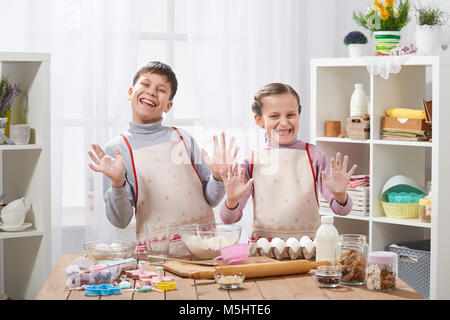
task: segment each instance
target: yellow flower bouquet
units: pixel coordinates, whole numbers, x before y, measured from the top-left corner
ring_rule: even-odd
[[[409,14],[410,5],[408,0],[403,1],[389,0],[385,0],[384,4],[379,0],[374,0],[374,3],[368,7],[366,13],[357,12],[353,12],[353,20],[359,25],[373,32],[375,37],[377,51],[382,54],[386,55],[400,43],[400,30],[407,25],[410,19]]]

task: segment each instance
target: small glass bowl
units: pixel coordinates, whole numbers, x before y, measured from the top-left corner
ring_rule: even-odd
[[[316,273],[315,271],[316,284],[320,287],[325,287],[332,288],[340,286],[341,284],[342,272],[341,274],[339,266],[319,266],[318,265]]]
[[[215,278],[217,284],[219,284],[221,288],[226,289],[237,289],[244,280],[245,278],[245,274],[239,272],[231,275],[225,275],[219,272],[215,272],[214,275],[214,280]]]
[[[238,243],[241,233],[241,226],[234,224],[212,223],[204,223],[200,224],[194,224],[184,225],[179,228],[182,241],[187,250],[198,260],[205,260],[213,259],[219,256],[221,248]]]
[[[104,260],[125,259],[131,257],[134,251],[135,247],[135,243],[131,241],[117,240],[109,240],[103,241],[90,241],[85,243],[84,246],[87,255],[89,259],[94,260]]]

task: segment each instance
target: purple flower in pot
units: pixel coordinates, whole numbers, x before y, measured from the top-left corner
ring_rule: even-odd
[[[349,49],[350,57],[360,57],[364,55],[364,48],[368,41],[367,37],[361,32],[357,31],[352,31],[347,34],[344,39],[344,43]]]

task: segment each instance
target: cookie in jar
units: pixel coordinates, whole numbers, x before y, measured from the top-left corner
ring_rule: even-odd
[[[367,254],[367,244],[365,235],[353,234],[343,234],[340,238],[340,257],[338,262],[342,275],[341,283],[349,285],[362,285],[366,283]]]
[[[367,288],[371,290],[393,290],[396,286],[398,274],[398,257],[396,253],[387,251],[376,251],[368,254],[368,267]]]

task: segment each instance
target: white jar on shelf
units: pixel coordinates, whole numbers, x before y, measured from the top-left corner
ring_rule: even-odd
[[[359,116],[361,116],[368,113],[368,99],[363,87],[363,83],[355,83],[354,88],[355,88],[351,97],[350,104],[350,117]]]

